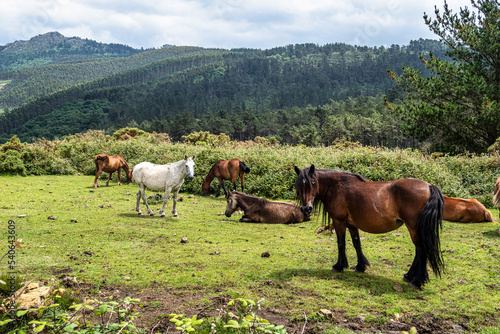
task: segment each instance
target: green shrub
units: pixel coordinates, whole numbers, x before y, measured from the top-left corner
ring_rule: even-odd
[[[0,157],[0,173],[6,173],[24,176],[26,176],[26,168],[22,159],[21,153],[16,150],[9,149],[4,153]]]

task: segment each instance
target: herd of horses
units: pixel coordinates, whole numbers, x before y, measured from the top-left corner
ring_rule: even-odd
[[[444,263],[440,247],[440,232],[442,228],[442,220],[466,223],[489,222],[493,221],[491,213],[477,200],[444,196],[439,188],[420,179],[408,178],[391,181],[369,181],[360,175],[337,170],[318,170],[313,164],[305,169],[294,168],[297,175],[295,183],[295,192],[300,205],[293,202],[272,201],[244,193],[244,175],[250,173],[250,168],[242,161],[238,159],[227,160],[219,160],[210,170],[202,185],[202,195],[208,195],[210,191],[210,184],[216,177],[219,182],[216,196],[220,196],[220,187],[225,191],[227,204],[225,214],[229,218],[238,208],[244,212],[240,222],[277,223],[283,224],[298,223],[310,220],[316,208],[322,210],[323,222],[334,229],[337,237],[338,259],[332,270],[341,273],[348,265],[345,248],[346,231],[348,230],[357,255],[356,272],[363,272],[370,265],[362,250],[359,230],[373,234],[387,233],[405,225],[415,248],[415,255],[412,264],[403,279],[418,289],[429,280],[427,262],[436,276],[440,276],[444,269]],[[110,156],[101,153],[95,158],[96,172],[94,187],[99,187],[98,178],[102,172],[110,173],[107,186],[113,172],[118,172],[118,184],[120,185],[120,168],[125,170],[128,182],[135,181],[138,185],[136,212],[141,216],[140,201],[142,199],[147,208],[148,214],[155,215],[146,201],[145,190],[164,191],[164,201],[159,213],[164,218],[166,205],[170,192],[174,193],[172,214],[177,217],[176,205],[178,193],[186,177],[192,181],[194,177],[195,157],[185,156],[183,160],[163,165],[141,162],[132,169],[120,155]],[[500,176],[496,182],[493,201],[496,206],[500,207]],[[233,191],[227,191],[223,180],[230,180],[233,186]],[[241,183],[241,192],[237,191],[236,181],[239,176]]]

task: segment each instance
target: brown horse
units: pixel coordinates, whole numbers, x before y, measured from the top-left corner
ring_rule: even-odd
[[[217,178],[219,182],[218,189],[216,195],[216,197],[220,195],[220,189],[222,185],[226,197],[228,193],[223,180],[231,180],[233,186],[233,190],[237,190],[236,184],[236,180],[239,175],[241,183],[241,190],[244,191],[244,174],[248,174],[250,171],[250,169],[245,163],[238,159],[232,159],[228,161],[226,160],[220,160],[213,165],[207,176],[203,181],[202,188],[202,195],[208,195],[210,189],[210,185],[213,179]]]
[[[443,196],[444,198],[444,202],[443,219],[448,221],[455,222],[468,223],[491,222],[493,221],[492,215],[480,202],[475,199],[466,199]]]
[[[292,202],[288,202],[272,201],[235,191],[232,191],[226,196],[227,202],[225,213],[226,217],[231,217],[232,213],[239,208],[243,209],[244,214],[240,221],[241,222],[250,222],[272,224],[280,224],[299,223],[310,220],[310,218],[305,216],[301,211],[299,206]]]
[[[411,282],[412,286],[420,287],[429,279],[426,266],[428,261],[436,276],[439,276],[444,268],[440,247],[439,233],[442,226],[443,197],[441,191],[436,187],[418,179],[404,179],[387,182],[375,182],[369,181],[359,175],[335,170],[316,170],[314,165],[301,171],[295,166],[295,170],[298,175],[295,185],[296,193],[301,203],[301,210],[309,217],[313,211],[313,205],[323,204],[323,219],[332,220],[337,237],[338,251],[338,261],[333,267],[333,272],[339,272],[348,267],[348,263],[345,250],[346,229],[349,229],[358,260],[355,271],[364,272],[369,263],[362,251],[358,228],[369,233],[386,233],[405,225],[415,246],[416,252],[413,262],[409,270],[404,276],[404,280]]]
[[[493,204],[500,209],[500,177],[498,177],[496,181],[495,187],[494,189]],[[499,213],[499,218],[500,216],[500,211]]]
[[[108,186],[111,179],[113,173],[117,171],[118,173],[118,185],[121,185],[121,169],[123,168],[126,173],[127,178],[128,182],[132,182],[132,169],[128,165],[124,158],[117,154],[113,156],[111,156],[104,154],[100,154],[95,157],[94,161],[96,166],[96,174],[94,184],[93,183],[94,188],[99,187],[98,180],[99,175],[103,172],[109,173],[109,177],[105,185]]]

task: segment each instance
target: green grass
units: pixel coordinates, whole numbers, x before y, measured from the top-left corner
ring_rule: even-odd
[[[79,280],[84,280],[98,287],[122,287],[126,289],[157,288],[159,282],[167,289],[181,293],[197,292],[200,296],[198,303],[209,303],[210,297],[221,295],[241,296],[255,300],[265,298],[264,307],[277,310],[285,317],[300,320],[305,314],[314,318],[321,309],[335,310],[349,319],[367,313],[366,322],[381,323],[397,318],[410,322],[423,316],[464,324],[476,332],[482,325],[493,326],[493,331],[500,330],[500,321],[493,319],[499,310],[500,288],[498,277],[500,270],[500,249],[499,223],[464,224],[444,222],[441,243],[447,270],[440,280],[431,275],[431,281],[419,292],[401,280],[413,260],[414,248],[405,227],[387,234],[377,235],[361,233],[363,249],[371,264],[365,275],[349,271],[333,274],[330,269],[336,259],[337,251],[335,235],[316,234],[315,229],[322,222],[315,220],[295,226],[238,223],[240,216],[224,217],[225,199],[184,195],[177,207],[179,218],[170,215],[171,199],[168,203],[167,217],[139,215],[134,212],[138,187],[134,184],[117,186],[116,177],[106,186],[93,190],[93,176],[0,176],[0,218],[3,228],[0,249],[7,249],[7,221],[14,220],[18,237],[23,239],[23,249],[16,252],[16,267],[25,279],[49,280],[58,277],[61,270],[69,268]],[[349,239],[346,249],[350,265],[356,264],[355,253]],[[157,213],[162,203],[150,205]],[[189,242],[181,244],[182,237],[187,237]],[[494,217],[498,217],[498,210],[491,210]],[[260,257],[267,250],[271,257]],[[2,272],[6,267],[5,259],[1,264]],[[47,219],[51,215],[57,216],[56,220]]]

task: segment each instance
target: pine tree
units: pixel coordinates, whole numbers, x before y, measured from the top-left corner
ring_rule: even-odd
[[[431,76],[423,76],[421,72],[412,68],[403,67],[403,73],[399,75],[389,70],[389,75],[406,91],[407,96],[402,104],[392,104],[386,101],[386,105],[400,116],[405,123],[403,127],[405,134],[415,136],[421,140],[430,140],[435,143],[434,149],[453,153],[468,152],[485,152],[500,135],[500,6],[498,0],[472,0],[472,10],[467,7],[460,9],[458,13],[454,13],[445,2],[443,13],[436,7],[434,20],[425,13],[424,18],[427,25],[449,49],[446,54],[451,59],[438,59],[431,54],[426,57],[421,54],[421,59],[430,71]]]

